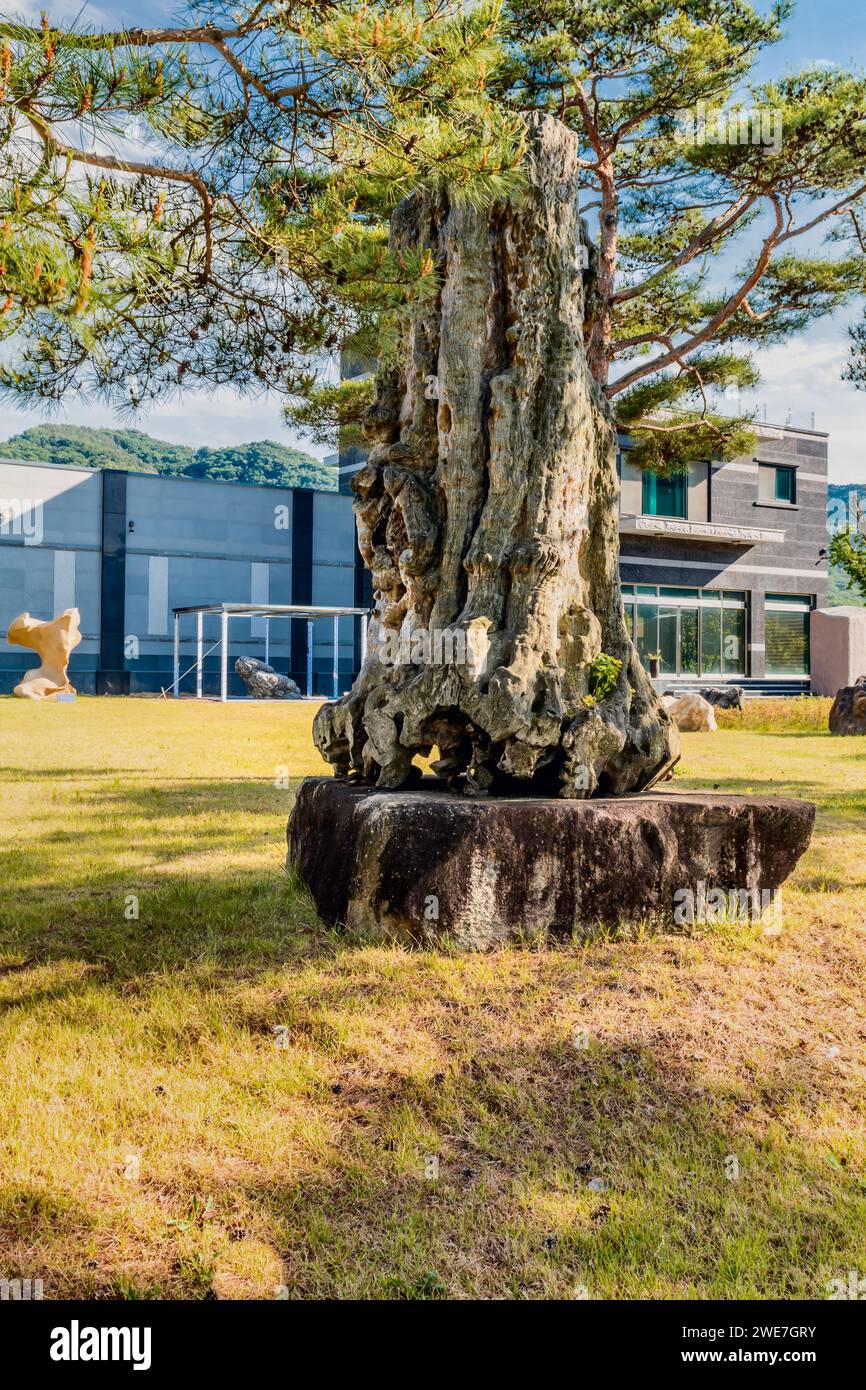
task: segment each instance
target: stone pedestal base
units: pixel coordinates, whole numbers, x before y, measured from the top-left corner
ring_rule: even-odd
[[[288,826],[288,861],[311,892],[326,923],[416,942],[448,939],[464,949],[487,949],[508,941],[548,934],[563,938],[638,920],[672,923],[693,894],[699,914],[705,891],[773,891],[786,878],[809,844],[816,810],[812,804],[791,799],[669,792],[581,801],[531,798],[468,799],[442,789],[431,778],[414,791],[379,791],[326,778],[309,778],[302,784]]]

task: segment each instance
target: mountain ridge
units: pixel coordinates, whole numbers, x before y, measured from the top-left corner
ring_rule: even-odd
[[[306,452],[269,439],[219,448],[186,446],[163,441],[140,430],[48,424],[35,426],[0,442],[0,456],[15,460],[50,463],[60,467],[113,468],[134,472],[256,485],[308,488],[335,492],[337,484],[335,469]]]

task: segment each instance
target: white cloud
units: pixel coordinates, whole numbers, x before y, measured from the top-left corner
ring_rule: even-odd
[[[792,424],[809,429],[814,412],[814,428],[829,433],[830,479],[835,482],[866,482],[866,394],[841,378],[847,361],[848,340],[844,330],[850,314],[833,320],[786,344],[762,349],[755,359],[762,378],[753,401],[744,400],[744,405],[757,404],[760,419],[766,404],[766,418],[771,423],[784,424],[790,410]]]
[[[98,26],[102,28],[112,28],[119,23],[117,16],[112,17],[97,5],[84,0],[19,0],[13,11],[13,17],[22,19],[30,23],[40,23],[42,12],[46,13],[50,23],[58,25],[78,20],[78,27],[83,28]]]

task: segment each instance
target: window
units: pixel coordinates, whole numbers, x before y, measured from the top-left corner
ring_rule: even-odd
[[[745,669],[746,625],[744,608],[739,608],[724,606],[722,610],[722,674],[741,674]]]
[[[747,599],[744,591],[701,590],[693,588],[628,584],[621,586],[627,629],[645,665],[651,654],[660,653],[661,675],[746,675]]]
[[[782,465],[759,464],[759,478],[758,501],[765,504],[796,505],[796,468]]]
[[[642,663],[647,666],[651,654],[655,654],[658,649],[658,605],[639,603],[636,608],[635,636],[634,640]]]
[[[721,607],[705,608],[701,614],[701,674],[721,674],[722,628],[722,612]]]
[[[775,467],[775,495],[777,500],[791,504],[795,504],[795,469],[788,467]]]
[[[807,675],[810,669],[809,632],[812,602],[810,597],[767,594],[765,602],[765,642],[767,675]]]
[[[680,609],[680,643],[679,647],[680,657],[680,674],[698,674],[699,630],[700,613],[697,607]]]
[[[677,518],[686,518],[687,480],[685,474],[663,477],[644,471],[642,478],[642,509],[644,515]]]
[[[676,674],[678,667],[679,637],[679,610],[672,606],[660,606],[658,610],[658,649],[661,658],[660,667],[662,674]]]

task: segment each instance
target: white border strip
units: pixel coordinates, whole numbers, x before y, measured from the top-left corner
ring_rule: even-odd
[[[725,471],[749,473],[753,475],[757,473],[760,463],[744,464],[731,462],[722,464],[714,468],[713,476],[716,477]],[[778,466],[795,467],[798,479],[811,482],[829,483],[829,478],[827,474],[817,474],[803,470],[796,463],[790,464],[786,463]],[[777,466],[776,461],[768,461],[766,466]]]
[[[822,569],[799,569],[768,566],[747,566],[734,564],[720,567],[715,563],[686,560],[673,560],[645,557],[630,556],[620,553],[620,563],[632,565],[642,565],[666,568],[709,570],[719,574],[769,574],[790,577],[802,577],[811,578],[826,582],[827,578],[827,571]],[[640,582],[627,580],[625,582]]]

